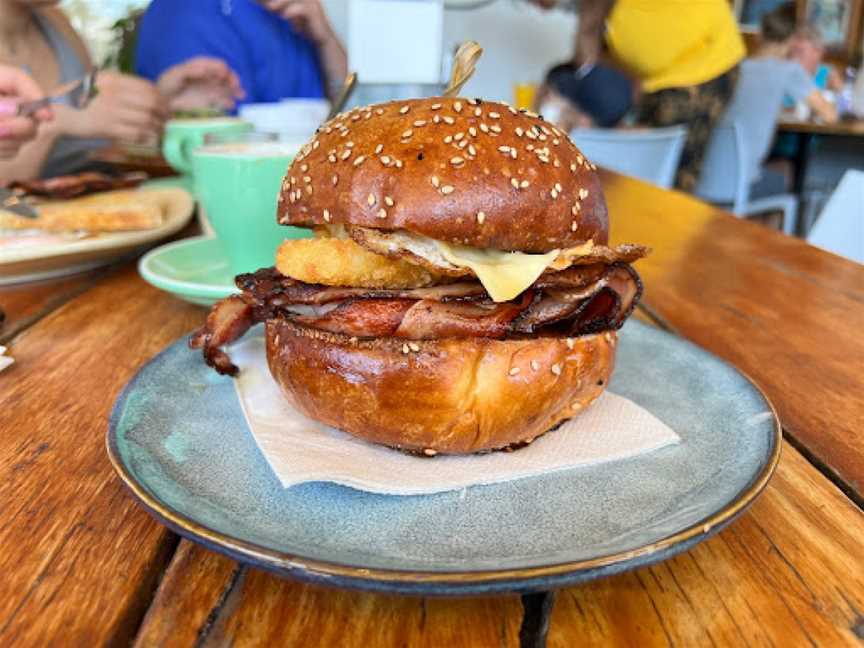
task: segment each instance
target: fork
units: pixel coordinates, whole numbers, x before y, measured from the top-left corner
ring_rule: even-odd
[[[60,103],[68,100],[69,105],[76,109],[83,109],[95,95],[96,87],[95,83],[98,71],[94,67],[87,75],[79,79],[71,81],[59,87],[53,94],[37,100],[23,102],[18,105],[17,116],[29,116],[41,109],[53,104]]]

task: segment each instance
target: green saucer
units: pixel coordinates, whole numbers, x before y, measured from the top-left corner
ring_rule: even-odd
[[[191,303],[207,306],[233,293],[239,292],[234,283],[234,278],[219,240],[211,237],[195,237],[164,245],[152,250],[141,258],[138,265],[139,273],[150,284]]]

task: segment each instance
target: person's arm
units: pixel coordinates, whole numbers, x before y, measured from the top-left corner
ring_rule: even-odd
[[[817,117],[821,120],[827,123],[834,123],[838,121],[838,112],[836,106],[825,98],[819,90],[816,90],[806,97],[806,103]]]
[[[574,52],[573,61],[576,66],[595,64],[599,59],[601,52],[606,20],[613,7],[615,0],[582,0],[579,11],[578,22]]]
[[[347,76],[347,56],[343,46],[333,29],[319,0],[261,0],[262,4],[268,9],[290,21],[294,27],[312,41],[316,46],[325,82],[325,93],[331,98],[335,97]]]

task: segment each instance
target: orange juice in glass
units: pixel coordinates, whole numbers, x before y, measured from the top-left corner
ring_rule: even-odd
[[[516,108],[521,109],[532,109],[537,88],[536,84],[530,83],[518,83],[514,85],[514,103]]]

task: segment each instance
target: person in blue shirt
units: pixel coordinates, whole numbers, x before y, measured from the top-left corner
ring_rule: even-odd
[[[136,56],[136,71],[148,79],[157,79],[166,69],[192,58],[206,56],[221,59],[237,74],[244,94],[241,103],[275,102],[285,98],[318,98],[333,95],[342,84],[348,70],[345,51],[329,22],[319,0],[153,0],[142,17],[139,29]]]

